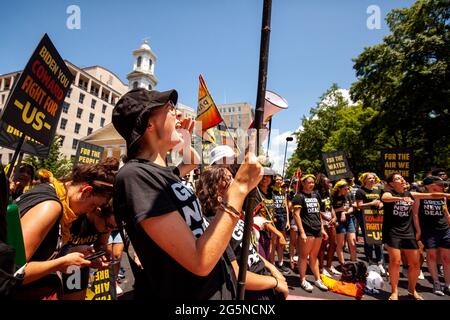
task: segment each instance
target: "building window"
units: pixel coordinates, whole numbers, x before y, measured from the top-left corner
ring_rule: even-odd
[[[137,60],[137,65],[138,69],[140,66],[141,68],[142,58],[140,55]]]
[[[133,84],[133,89],[137,89],[138,87],[138,83],[136,80]]]
[[[103,103],[102,108],[102,113],[105,113],[106,111],[107,105],[104,105]]]
[[[62,107],[62,112],[67,114],[70,106],[70,104],[64,101]]]
[[[152,87],[150,83],[148,86],[148,90],[152,90]]]
[[[82,116],[83,109],[79,108],[77,110],[77,118],[80,118],[81,120],[81,114]]]
[[[96,101],[95,99],[92,99],[91,104],[91,109],[95,109]]]
[[[61,134],[60,138],[59,143],[60,141],[60,146],[62,147],[64,142],[65,136],[62,136]]]
[[[4,104],[5,99],[5,95],[2,94],[1,99],[1,103]]]
[[[79,99],[79,103],[81,103],[82,104],[84,100],[85,96],[84,94],[80,93]]]
[[[237,111],[240,112],[241,111],[241,107],[237,107]]]
[[[77,134],[78,134],[80,130],[81,124],[77,123],[75,124],[75,128],[74,132]]]
[[[76,149],[76,147],[77,149],[78,139],[73,139],[72,149]]]
[[[92,132],[93,130],[94,129],[89,127],[87,131],[87,135],[90,135]]]
[[[101,118],[100,125],[102,128],[104,125],[105,119],[103,118]]]
[[[94,118],[94,114],[92,113],[90,113],[89,118],[89,122],[92,123],[93,123]]]
[[[151,71],[152,65],[153,63],[151,59],[149,59],[149,71]]]
[[[70,97],[72,90],[72,88],[70,87],[67,92],[66,96],[69,97]]]
[[[65,130],[67,122],[67,119],[61,118],[60,126],[60,130],[61,129]]]
[[[99,90],[100,89],[92,85],[91,88],[90,93],[96,96],[98,96]]]

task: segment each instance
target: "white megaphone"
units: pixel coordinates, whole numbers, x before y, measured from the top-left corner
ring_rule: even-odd
[[[288,108],[288,103],[284,98],[277,94],[271,91],[267,90],[266,91],[264,109],[263,123],[264,127],[270,120],[273,115],[282,110],[284,110]],[[254,128],[254,122],[251,123],[250,128]]]

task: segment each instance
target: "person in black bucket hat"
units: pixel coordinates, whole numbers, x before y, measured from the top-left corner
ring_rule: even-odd
[[[183,163],[176,167],[166,166],[166,154],[175,147],[185,150],[198,157],[189,140],[193,127],[193,119],[183,119],[175,107],[178,95],[175,90],[161,92],[142,89],[135,89],[130,91],[121,98],[113,111],[112,120],[114,126],[127,142],[128,161],[120,170],[115,180],[114,211],[118,222],[125,222],[125,228],[143,267],[143,273],[135,280],[135,299],[170,300],[186,300],[233,299],[236,295],[236,282],[229,265],[225,259],[224,254],[236,224],[240,217],[242,205],[245,197],[258,183],[262,174],[262,168],[254,154],[247,154],[246,161],[240,168],[224,199],[217,210],[215,219],[206,227],[199,202],[195,194],[181,183],[181,178],[197,166],[191,163]],[[183,136],[178,132],[185,129]]]

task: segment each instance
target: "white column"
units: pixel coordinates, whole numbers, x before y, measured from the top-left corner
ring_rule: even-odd
[[[110,147],[105,148],[107,149],[107,157],[112,157],[113,153],[113,149]]]
[[[0,91],[3,91],[4,90],[4,86],[5,80],[3,77],[1,80],[0,78]]]
[[[88,81],[87,92],[90,93],[91,93],[91,91],[92,79],[89,79]]]
[[[78,87],[79,84],[80,72],[77,72],[75,77],[74,84],[74,85]]]

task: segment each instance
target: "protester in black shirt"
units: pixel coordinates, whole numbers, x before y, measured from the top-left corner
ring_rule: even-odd
[[[356,219],[353,213],[353,209],[351,197],[348,184],[344,181],[338,181],[333,188],[332,199],[332,205],[336,215],[337,226],[336,229],[337,254],[339,262],[341,266],[345,263],[343,249],[345,241],[347,241],[350,253],[350,260],[356,263],[356,223]]]
[[[245,295],[245,300],[271,300],[275,299],[275,291],[281,293],[285,298],[288,294],[288,289],[285,277],[281,273],[275,266],[259,255],[256,249],[257,244],[253,235],[252,240],[249,246],[248,265],[248,272],[246,273],[245,286],[246,290]],[[213,218],[218,206],[220,206],[220,199],[225,195],[227,190],[233,179],[231,172],[224,165],[216,165],[211,167],[207,167],[197,182],[196,188],[198,197],[202,206],[203,211],[206,217]],[[238,277],[241,258],[244,224],[244,220],[239,220],[234,229],[231,239],[229,249],[226,250],[227,259],[234,270],[236,279]]]
[[[94,165],[82,165],[75,167],[71,176],[65,183],[54,179],[50,184],[44,183],[37,186],[17,199],[21,220],[26,257],[27,262],[32,261],[44,261],[55,258],[59,249],[59,238],[61,233],[63,243],[69,238],[71,225],[79,216],[87,213],[108,202],[112,194],[115,171],[118,166],[117,160],[109,159]],[[30,299],[42,299],[48,297],[61,298],[61,284],[56,274],[52,274],[26,286],[22,286],[17,298]],[[83,259],[78,265],[89,265],[88,261]],[[81,258],[84,254],[78,254]]]
[[[262,174],[262,168],[253,153],[247,154],[245,161],[240,167],[213,221],[206,228],[198,199],[193,192],[183,185],[180,178],[195,168],[199,161],[199,156],[189,144],[194,124],[191,118],[182,119],[176,108],[178,93],[174,90],[159,92],[138,88],[130,91],[120,99],[113,111],[112,121],[115,128],[126,140],[129,161],[119,170],[115,185],[114,210],[118,223],[123,220],[127,232],[144,269],[144,276],[135,282],[135,298],[140,299],[188,300],[229,299],[233,298],[233,293],[226,283],[226,266],[221,259],[226,249],[239,216],[245,196],[258,184]],[[167,166],[166,161],[167,152],[179,146],[185,160],[177,167]],[[184,131],[184,138],[177,129]]]
[[[63,246],[60,254],[65,255],[71,252],[80,252],[85,255],[89,255],[96,251],[107,251],[108,238],[112,230],[117,227],[113,213],[112,206],[112,200],[109,203],[90,212],[81,216],[73,222],[70,228],[70,236],[68,240]],[[63,284],[64,300],[85,300],[86,292],[89,280],[89,267],[80,268],[80,280],[75,287],[70,279],[74,273],[62,273]],[[91,268],[98,268],[105,267],[108,265],[103,263],[100,258],[93,261]],[[118,275],[116,270],[115,275]],[[106,257],[103,259],[106,261]]]
[[[427,197],[416,202],[413,208],[415,214],[419,215],[420,228],[420,232],[426,251],[428,269],[433,280],[433,292],[437,295],[442,296],[444,295],[437,270],[437,255],[440,254],[444,270],[445,286],[444,290],[450,293],[450,217],[448,209],[446,205],[446,197],[437,198],[436,196],[428,195]],[[428,193],[442,193],[447,183],[441,178],[436,176],[428,176],[422,181]]]
[[[362,187],[357,190],[355,196],[357,207],[361,212],[361,216],[364,222],[364,217],[370,216],[375,217],[383,217],[383,204],[380,200],[380,191],[374,187],[378,179],[375,173],[366,172],[361,175],[359,179],[362,185]],[[386,274],[383,264],[383,249],[381,244],[368,244],[367,242],[365,226],[363,222],[362,227],[362,231],[364,239],[364,250],[366,258],[369,264],[377,264],[380,270],[382,275]],[[375,251],[375,259],[372,257]]]
[[[287,195],[282,187],[283,181],[282,176],[278,174],[274,176],[274,183],[272,186],[272,197],[274,204],[274,223],[277,230],[283,234],[284,241],[286,238],[286,231],[290,229],[290,224],[288,210],[289,212],[289,206],[288,202]],[[286,274],[289,274],[289,269],[285,267],[283,263],[284,255],[284,250],[286,245],[285,241],[281,242],[279,237],[272,237],[272,246],[274,254],[276,251],[278,260],[276,264],[280,271]]]
[[[320,216],[324,209],[319,194],[313,191],[315,184],[315,177],[311,174],[307,174],[301,178],[301,183],[302,187],[301,192],[295,195],[292,202],[294,210],[294,217],[299,230],[300,253],[299,260],[299,271],[301,287],[308,292],[312,292],[313,288],[311,284],[306,279],[306,273],[308,257],[309,255],[309,264],[315,279],[315,286],[324,291],[329,290],[322,282],[320,277],[318,259],[318,253],[321,246],[322,238],[327,239],[328,237],[323,227]]]
[[[401,261],[401,253],[404,252],[408,265],[408,294],[416,300],[423,300],[423,297],[416,292],[416,284],[419,273],[419,253],[417,241],[420,237],[420,233],[415,234],[415,230],[419,230],[419,221],[417,215],[413,216],[412,207],[414,203],[410,192],[406,190],[406,182],[402,176],[398,173],[394,172],[385,178],[390,189],[384,192],[381,199],[384,204],[384,216],[382,233],[383,235],[383,242],[387,248],[389,256],[389,275],[391,287],[391,294],[388,300],[398,300],[398,291],[399,269]]]

